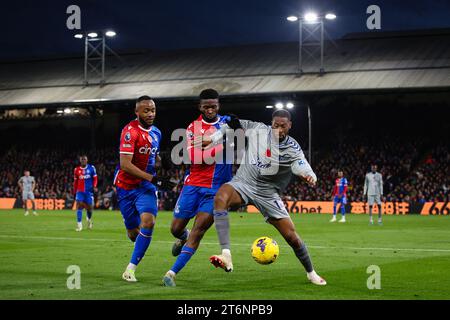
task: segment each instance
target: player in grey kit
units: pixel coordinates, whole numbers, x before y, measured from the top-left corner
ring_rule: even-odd
[[[18,182],[20,188],[22,192],[22,196],[23,204],[25,211],[25,216],[29,215],[29,213],[27,205],[28,200],[30,200],[32,204],[33,215],[37,216],[38,215],[35,209],[34,192],[35,187],[36,183],[35,182],[35,178],[32,176],[30,176],[30,171],[26,170],[24,172],[24,176],[21,177]]]
[[[230,248],[229,223],[228,209],[251,204],[255,205],[263,215],[266,221],[274,226],[292,248],[307,272],[307,278],[313,283],[319,285],[325,285],[326,281],[315,272],[305,244],[300,238],[290,217],[280,197],[280,193],[285,189],[293,173],[305,179],[309,185],[314,186],[317,178],[306,159],[299,145],[288,133],[292,125],[290,113],[286,110],[278,110],[273,113],[271,126],[247,120],[237,120],[221,127],[221,129],[209,137],[205,136],[198,138],[197,143],[202,142],[203,147],[218,143],[228,129],[243,128],[248,142],[244,158],[234,178],[219,189],[215,197],[214,206],[214,220],[222,251],[222,255],[215,255],[210,258],[212,264],[229,272],[233,271],[233,267]]]
[[[378,224],[382,225],[382,205],[381,198],[383,195],[383,184],[382,175],[377,172],[377,165],[371,165],[371,172],[367,173],[365,177],[364,190],[364,196],[368,196],[369,213],[370,219],[369,223],[373,225],[372,210],[374,203],[378,206],[379,204],[378,217]]]

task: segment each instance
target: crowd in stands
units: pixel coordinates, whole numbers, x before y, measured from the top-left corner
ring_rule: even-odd
[[[338,168],[342,170],[349,183],[348,194],[348,201],[364,201],[363,192],[364,178],[373,163],[377,164],[384,180],[384,195],[386,201],[426,202],[431,201],[450,201],[450,154],[444,142],[431,145],[419,140],[408,142],[392,139],[377,142],[362,141],[342,142],[314,154],[313,167],[319,179],[316,188],[310,188],[298,178],[293,179],[282,196],[287,200],[301,200],[328,201],[332,199],[331,194]],[[55,198],[73,201],[72,185],[73,181],[73,170],[79,163],[78,157],[81,152],[76,152],[70,149],[59,148],[19,149],[13,147],[0,153],[0,197],[21,197],[20,190],[17,182],[25,169],[30,170],[36,181],[35,197],[40,198]],[[97,205],[102,208],[117,208],[116,192],[113,184],[113,177],[118,161],[118,156],[115,148],[104,148],[88,153],[89,162],[96,167],[99,183],[96,198]],[[172,190],[162,190],[159,195],[160,199],[159,203],[160,209],[172,210],[181,189],[186,168],[172,166],[161,168],[159,174],[169,178],[178,185]]]

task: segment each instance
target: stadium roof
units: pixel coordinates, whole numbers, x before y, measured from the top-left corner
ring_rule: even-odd
[[[126,100],[145,94],[160,98],[195,98],[203,88],[214,87],[224,95],[236,95],[282,93],[338,92],[342,91],[416,89],[450,89],[450,29],[440,29],[405,32],[378,32],[350,34],[338,40],[327,42],[325,52],[325,74],[320,76],[309,60],[304,62],[304,75],[297,77],[298,43],[281,43],[168,51],[164,52],[144,52],[121,55],[122,62],[111,56],[107,57],[106,85],[83,86],[83,57],[40,60],[7,62],[0,63],[0,106],[39,105],[78,102]]]

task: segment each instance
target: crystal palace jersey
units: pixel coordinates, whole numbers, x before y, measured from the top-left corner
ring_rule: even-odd
[[[232,164],[227,164],[223,156],[219,157],[223,160],[219,163],[209,161],[205,158],[216,158],[216,155],[224,149],[222,144],[217,145],[213,148],[207,151],[204,151],[199,148],[194,148],[193,146],[194,136],[204,135],[202,134],[210,135],[219,129],[226,123],[223,117],[218,115],[218,120],[212,123],[209,123],[203,120],[201,116],[189,125],[186,132],[188,144],[187,149],[191,162],[189,173],[185,178],[184,184],[192,186],[211,188],[218,188],[223,184],[229,181],[232,176]]]
[[[151,126],[148,130],[142,127],[137,119],[136,119],[127,124],[122,131],[120,141],[120,154],[125,154],[132,155],[132,163],[140,169],[152,175],[156,175],[155,165],[156,157],[159,153],[160,148],[161,134],[160,130],[156,126]],[[121,170],[119,164],[119,168],[116,171],[114,182],[115,185],[123,189],[129,190],[137,188],[140,186],[148,188],[156,189],[156,187],[148,181],[144,181]]]
[[[348,185],[347,179],[344,177],[342,178],[338,178],[335,180],[335,184],[333,190],[332,195],[342,195],[346,196],[347,189]]]
[[[93,190],[97,185],[97,176],[95,166],[88,164],[84,167],[79,166],[74,169],[74,192],[93,192]]]

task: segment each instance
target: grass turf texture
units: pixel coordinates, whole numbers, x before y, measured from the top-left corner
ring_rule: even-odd
[[[120,213],[116,211],[94,211],[94,229],[75,232],[75,212],[69,211],[52,212],[41,211],[39,216],[24,216],[22,210],[0,211],[0,299],[362,299],[450,299],[450,216],[384,216],[384,226],[368,226],[368,216],[358,215],[347,215],[347,224],[329,223],[330,215],[296,214],[292,216],[298,231],[307,244],[316,270],[327,280],[328,285],[324,287],[314,286],[307,281],[305,272],[291,250],[273,227],[265,223],[261,215],[231,213],[231,232],[234,272],[226,273],[220,269],[215,269],[208,261],[209,256],[220,252],[214,227],[205,235],[199,249],[186,267],[177,277],[177,287],[169,288],[161,286],[161,279],[176,259],[171,256],[171,247],[174,240],[169,231],[172,214],[168,212],[159,212],[152,243],[136,273],[139,283],[127,283],[120,278],[134,248],[127,238]],[[259,265],[253,261],[250,252],[251,243],[259,236],[273,237],[280,245],[280,255],[276,262],[270,265]],[[69,275],[66,271],[69,265],[78,265],[81,270],[81,290],[67,290],[66,282]],[[369,275],[366,271],[369,265],[378,265],[381,270],[381,290],[369,290],[366,285]]]

